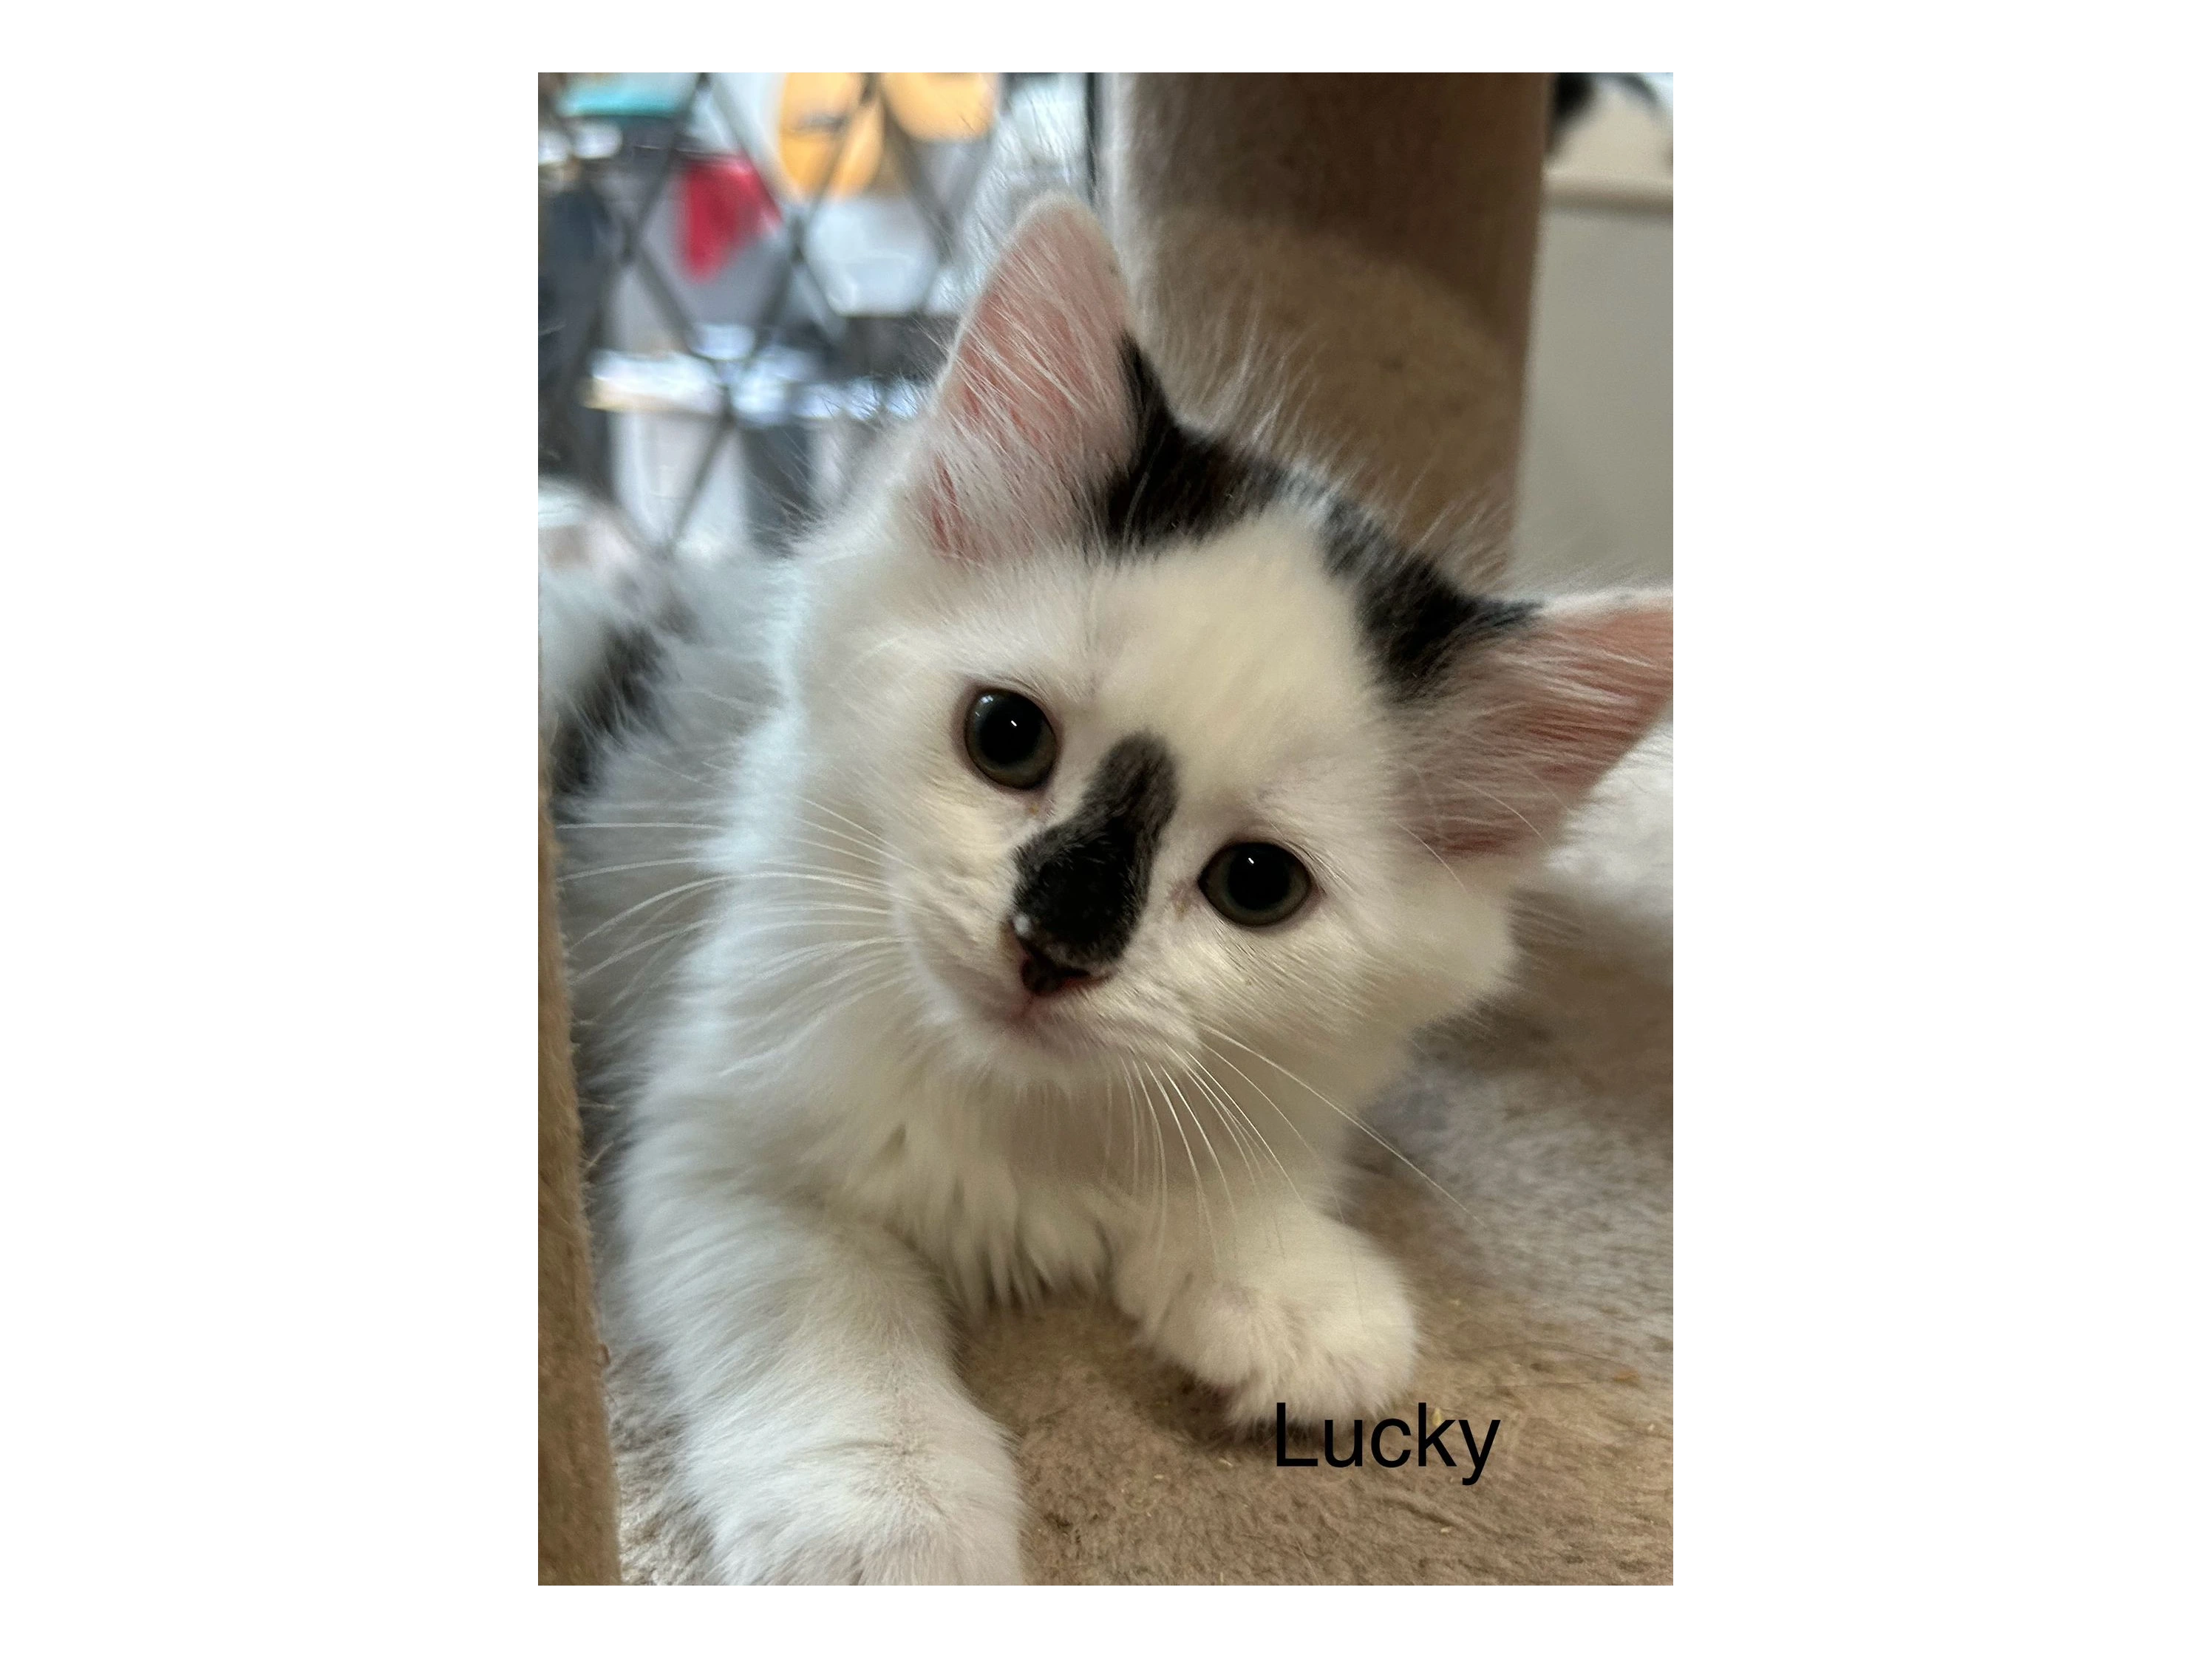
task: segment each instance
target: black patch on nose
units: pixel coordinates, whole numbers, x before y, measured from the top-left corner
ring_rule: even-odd
[[[1464,593],[1443,577],[1431,562],[1398,543],[1359,507],[1340,497],[1330,500],[1324,516],[1324,562],[1330,574],[1352,586],[1361,630],[1394,696],[1408,701],[1429,688],[1461,649],[1513,629],[1525,621],[1537,608],[1527,601],[1508,601]]]
[[[1180,423],[1170,410],[1157,374],[1133,341],[1123,341],[1124,376],[1135,422],[1135,440],[1121,469],[1095,490],[1091,502],[1095,544],[1109,556],[1144,555],[1168,541],[1215,534],[1270,504],[1279,495],[1287,477],[1281,468]]]
[[[1092,974],[1111,965],[1127,946],[1143,909],[1159,838],[1176,806],[1174,762],[1162,742],[1147,733],[1125,737],[1106,753],[1091,777],[1081,804],[1069,817],[1037,835],[1016,853],[1015,914],[1024,919],[1024,944],[1060,967]]]

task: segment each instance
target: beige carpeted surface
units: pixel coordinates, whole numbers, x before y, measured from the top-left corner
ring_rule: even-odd
[[[1671,733],[1660,732],[1609,779],[1528,906],[1528,965],[1513,996],[1437,1033],[1371,1119],[1449,1198],[1375,1149],[1357,1217],[1407,1267],[1420,1307],[1425,1351],[1402,1408],[1501,1423],[1483,1479],[1468,1489],[1461,1468],[1277,1467],[1273,1443],[1227,1436],[1203,1390],[1139,1349],[1111,1307],[1071,1302],[992,1315],[973,1335],[965,1368],[981,1403],[1016,1436],[1030,1509],[1024,1556],[1030,1581],[1048,1582],[1664,1582],[1671,1580]],[[609,1375],[627,1581],[702,1582],[701,1533],[667,1490],[665,1432],[648,1366],[621,1352]]]

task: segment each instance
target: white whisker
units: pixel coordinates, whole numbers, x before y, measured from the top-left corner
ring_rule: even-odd
[[[1209,1025],[1200,1025],[1209,1035],[1226,1041],[1277,1070],[1376,1144],[1464,1213],[1468,1212],[1464,1203],[1357,1116],[1349,1112],[1265,1054]]]

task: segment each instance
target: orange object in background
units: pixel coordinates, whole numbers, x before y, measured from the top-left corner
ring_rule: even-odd
[[[825,191],[831,197],[848,197],[865,188],[874,177],[883,158],[884,108],[880,100],[866,95],[866,77],[859,74],[787,74],[783,79],[778,125],[778,159],[793,191],[808,197]]]
[[[891,118],[915,140],[927,143],[967,142],[981,137],[989,131],[996,113],[999,76],[988,73],[902,73],[883,75],[880,79]]]
[[[793,74],[784,76],[778,116],[778,161],[793,191],[802,196],[850,197],[874,182],[884,156],[886,114],[910,138],[924,143],[971,142],[988,133],[997,113],[1000,76],[993,73],[895,73],[872,77],[854,74]]]

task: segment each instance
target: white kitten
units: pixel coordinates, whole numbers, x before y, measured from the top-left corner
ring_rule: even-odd
[[[1462,595],[1325,488],[1181,427],[1135,347],[1108,246],[1087,212],[1055,202],[1024,220],[965,327],[939,391],[870,501],[778,570],[696,578],[618,625],[569,627],[546,659],[567,864],[564,911],[586,1087],[621,1110],[610,1321],[662,1355],[681,1421],[682,1474],[732,1581],[1014,1581],[1021,1503],[1008,1446],[956,1378],[948,1309],[1050,1288],[1104,1286],[1157,1351],[1220,1390],[1238,1423],[1374,1413],[1409,1379],[1416,1335],[1397,1268],[1336,1213],[1352,1112],[1392,1072],[1413,1029],[1498,988],[1510,967],[1509,894],[1541,837],[1662,709],[1670,690],[1671,610],[1663,595],[1513,606]]]

